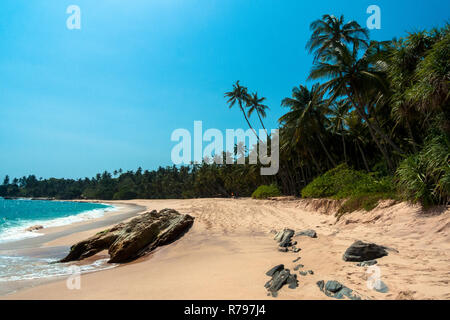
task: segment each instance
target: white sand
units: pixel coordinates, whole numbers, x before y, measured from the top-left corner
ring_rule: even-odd
[[[424,214],[419,207],[404,203],[391,205],[386,201],[370,213],[358,212],[345,216],[337,224],[333,214],[337,208],[334,202],[325,200],[263,201],[248,199],[197,199],[192,200],[139,200],[127,201],[153,209],[173,208],[183,213],[188,213],[196,218],[192,229],[180,239],[135,262],[109,270],[83,275],[81,279],[81,290],[68,290],[65,281],[59,281],[23,290],[11,295],[0,297],[4,299],[275,299],[268,296],[264,285],[268,278],[264,273],[275,265],[282,263],[292,271],[294,266],[300,263],[306,266],[304,270],[313,270],[315,275],[299,276],[299,287],[293,290],[283,286],[277,299],[328,299],[316,286],[317,280],[337,280],[359,293],[372,299],[450,299],[450,209],[446,208],[438,212]],[[381,272],[381,279],[389,288],[389,292],[381,293],[368,289],[366,269],[342,260],[342,253],[356,240],[368,241],[398,249],[398,253],[392,252],[386,257],[378,259]],[[301,250],[298,254],[278,252],[271,230],[279,230],[288,227],[296,230],[315,229],[319,238],[295,237]],[[70,245],[93,234],[100,230],[91,230],[64,236],[45,245]],[[299,255],[301,260],[292,262]]]

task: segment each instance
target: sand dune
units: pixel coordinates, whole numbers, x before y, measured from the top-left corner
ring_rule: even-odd
[[[424,214],[419,207],[404,203],[396,204],[384,202],[371,212],[358,212],[344,216],[337,224],[334,215],[337,205],[330,200],[267,200],[261,201],[249,199],[196,199],[191,200],[135,200],[127,202],[153,209],[173,208],[183,213],[188,213],[196,218],[194,225],[185,236],[168,246],[159,248],[149,256],[128,264],[109,270],[82,275],[80,290],[68,290],[65,281],[59,281],[20,291],[14,294],[2,297],[8,299],[275,299],[268,296],[264,285],[268,278],[264,273],[275,265],[282,263],[292,271],[294,266],[299,263],[303,264],[305,270],[313,270],[315,275],[299,276],[299,287],[293,290],[285,286],[280,291],[277,299],[330,299],[317,288],[317,280],[337,280],[366,297],[373,299],[450,299],[450,216],[448,207]],[[342,253],[356,240],[372,242],[399,250],[379,260],[381,279],[389,288],[388,293],[380,293],[368,288],[366,284],[368,275],[365,267],[357,267],[355,263],[342,261]],[[295,237],[301,251],[297,253],[279,253],[271,231],[287,227],[297,230],[306,229],[315,229],[319,238]],[[55,239],[45,245],[69,245],[97,231],[89,230]],[[297,263],[291,262],[298,257],[302,257]]]

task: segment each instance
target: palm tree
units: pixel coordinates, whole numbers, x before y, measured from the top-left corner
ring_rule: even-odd
[[[315,84],[310,90],[301,85],[292,89],[292,98],[285,98],[282,102],[282,106],[288,107],[292,109],[279,119],[279,122],[294,129],[293,135],[294,143],[297,143],[303,139],[302,143],[314,145],[314,141],[309,141],[311,137],[316,138],[319,142],[328,159],[333,166],[337,166],[324,143],[322,137],[325,130],[324,126],[329,120],[325,117],[326,111],[326,106],[322,98],[319,84]],[[309,148],[308,151],[312,159],[314,157]]]
[[[360,48],[367,47],[368,43],[369,33],[367,29],[362,27],[355,21],[351,21],[347,23],[344,22],[344,17],[342,14],[339,18],[333,15],[325,14],[322,18],[311,23],[310,28],[313,32],[311,37],[306,46],[310,53],[314,52],[315,56],[315,61],[327,57],[322,55],[328,49],[346,45],[352,45],[354,51],[357,52]]]
[[[346,125],[346,117],[349,111],[350,105],[347,100],[342,100],[332,104],[329,110],[330,120],[330,129],[333,134],[338,134],[341,136],[343,148],[344,156],[344,161],[347,162],[347,155],[345,139],[346,131],[345,127]]]
[[[340,46],[333,48],[329,48],[322,54],[328,58],[315,62],[310,73],[309,79],[320,79],[325,78],[329,80],[322,85],[322,94],[328,93],[330,96],[330,101],[334,101],[340,97],[347,97],[360,116],[367,124],[370,134],[386,160],[390,170],[393,171],[394,167],[387,150],[382,143],[382,139],[401,155],[403,152],[381,128],[377,121],[369,111],[374,109],[377,101],[380,101],[380,94],[387,92],[387,86],[384,68],[386,64],[379,58],[385,54],[380,48],[380,43],[376,42],[372,42],[364,53],[362,57],[358,59],[358,53],[350,50],[347,46]]]
[[[267,105],[261,104],[267,99],[264,97],[259,98],[257,92],[255,92],[248,98],[247,103],[248,108],[249,106],[248,113],[248,114],[249,119],[255,110],[257,114],[261,124],[263,128],[266,132],[266,135],[269,135],[263,123],[262,118],[266,118],[266,112],[269,108]]]
[[[246,87],[240,86],[239,81],[239,79],[233,86],[233,90],[225,93],[225,97],[229,98],[227,102],[229,105],[230,110],[235,104],[237,101],[241,111],[242,112],[247,123],[250,128],[254,133],[258,140],[261,141],[261,140],[255,130],[251,125],[248,119],[243,105],[246,104],[249,98],[248,90]]]

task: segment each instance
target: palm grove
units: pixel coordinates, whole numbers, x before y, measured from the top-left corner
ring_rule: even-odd
[[[233,195],[262,197],[281,194],[308,197],[330,197],[351,199],[358,206],[375,203],[382,198],[397,198],[420,202],[424,205],[445,204],[449,201],[450,187],[450,123],[449,118],[450,50],[449,25],[431,30],[411,33],[403,38],[380,42],[370,40],[368,31],[354,21],[346,22],[343,17],[326,15],[311,24],[312,35],[306,47],[315,58],[308,79],[316,84],[293,87],[291,96],[282,100],[281,104],[287,111],[280,119],[280,170],[276,176],[260,176],[259,165],[220,165],[207,161],[179,167],[172,166],[151,171],[105,172],[90,179],[37,179],[34,175],[12,180],[7,176],[0,190],[0,196],[54,197],[63,199],[84,198],[108,199],[223,197]],[[263,121],[269,108],[264,103],[265,99],[238,82],[225,94],[229,107],[238,108],[255,135],[260,138],[250,122],[252,115],[265,130]],[[249,151],[236,146],[233,158],[248,157]]]

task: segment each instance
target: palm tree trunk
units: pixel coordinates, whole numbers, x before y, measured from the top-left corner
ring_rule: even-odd
[[[378,122],[376,118],[377,117],[374,117],[375,121],[373,123],[368,121],[368,125],[372,126],[374,131],[383,138],[386,142],[392,146],[394,150],[398,152],[399,154],[403,154],[404,153],[390,138],[387,134],[385,134]],[[368,116],[362,106],[364,105],[360,96],[356,95],[358,99],[359,103],[360,106],[362,110],[367,117],[368,120]]]
[[[251,125],[247,117],[244,109],[243,109],[241,101],[239,101],[239,105],[242,112],[247,123],[249,127],[253,132],[259,141],[262,143],[262,142],[255,130]]]
[[[345,163],[347,163],[347,159],[346,146],[344,135],[344,130],[341,130],[341,134],[342,142],[343,146],[344,156]]]
[[[369,171],[370,173],[370,170],[364,153],[357,139],[356,142],[356,143],[359,150],[361,154],[365,167],[368,173]]]
[[[322,140],[323,139],[321,139],[319,134],[317,134],[318,139],[325,153],[333,166],[334,167],[338,166],[336,164],[329,153]]]
[[[360,117],[365,121],[369,130],[369,132],[372,138],[383,155],[386,160],[389,169],[392,173],[394,170],[394,168],[390,158],[385,149],[381,144],[379,140],[376,136],[375,131],[366,114],[362,107],[355,102],[352,95],[350,95],[348,88],[346,88],[347,91],[347,95],[355,108]]]
[[[258,110],[256,110],[257,112],[258,117],[262,126],[265,131],[267,136],[270,137],[270,134],[269,136],[268,132],[265,127],[263,123],[262,119]]]
[[[314,157],[312,153],[308,148],[307,151],[309,154],[319,173],[323,172],[322,171],[319,165]]]

